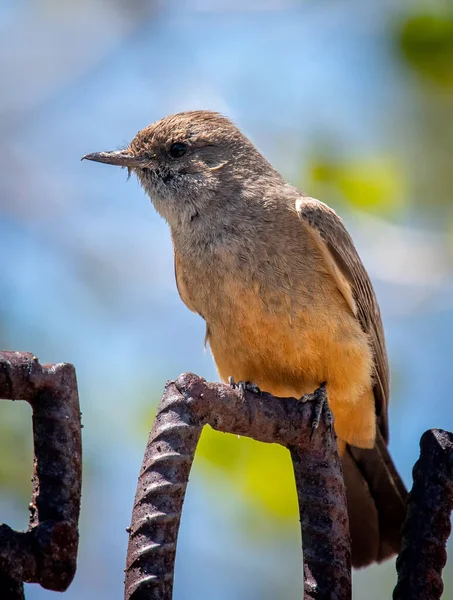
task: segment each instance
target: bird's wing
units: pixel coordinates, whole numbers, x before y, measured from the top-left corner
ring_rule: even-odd
[[[389,369],[383,327],[379,307],[373,287],[352,240],[339,217],[333,210],[323,203],[315,199],[307,197],[300,197],[296,204],[297,212],[319,247],[340,289],[353,312],[359,321],[364,332],[368,334],[374,358],[374,392],[379,426],[384,439],[388,442],[388,422],[387,418],[389,394]]]

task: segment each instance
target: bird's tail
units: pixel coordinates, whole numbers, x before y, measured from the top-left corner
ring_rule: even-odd
[[[363,449],[347,446],[342,459],[345,480],[352,548],[352,563],[354,567],[362,567],[374,562],[380,562],[400,551],[402,525],[405,518],[407,491],[393,463],[382,435],[378,432],[374,449]]]

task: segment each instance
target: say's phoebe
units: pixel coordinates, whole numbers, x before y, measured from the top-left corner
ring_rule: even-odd
[[[226,382],[231,375],[236,381],[249,381],[277,396],[301,397],[327,382],[327,397],[334,416],[346,485],[354,567],[385,559],[400,550],[400,531],[405,513],[406,490],[387,451],[388,433],[389,370],[380,312],[372,284],[351,239],[338,215],[324,203],[306,196],[286,182],[240,131],[227,118],[210,111],[192,111],[169,116],[141,130],[126,150],[88,154],[85,159],[126,167],[135,173],[157,210],[169,224],[174,248],[176,283],[183,302],[206,321],[206,333],[220,377]]]

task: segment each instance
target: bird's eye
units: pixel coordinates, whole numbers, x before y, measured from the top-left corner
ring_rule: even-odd
[[[175,159],[180,157],[184,155],[187,151],[187,145],[183,143],[179,142],[177,142],[172,144],[169,150],[169,153],[170,157]]]

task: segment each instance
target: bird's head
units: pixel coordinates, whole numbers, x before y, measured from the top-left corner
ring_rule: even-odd
[[[191,111],[168,116],[150,125],[138,133],[127,148],[119,151],[99,152],[86,155],[84,159],[125,167],[136,174],[141,184],[152,200],[159,213],[173,226],[182,221],[190,220],[214,207],[216,203],[239,193],[244,181],[251,181],[271,172],[275,173],[270,165],[232,122],[218,113],[207,111]]]

